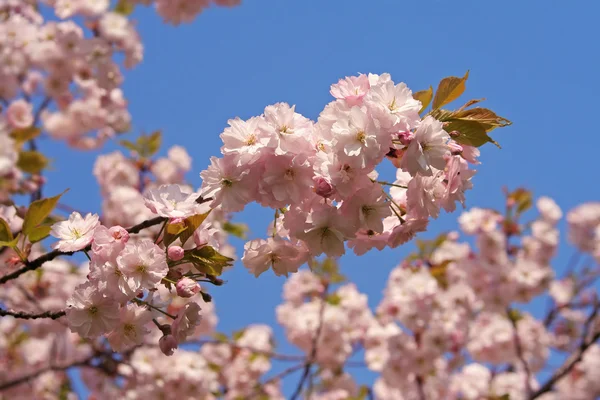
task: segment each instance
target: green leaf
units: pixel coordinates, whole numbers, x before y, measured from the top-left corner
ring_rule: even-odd
[[[242,223],[232,223],[228,221],[226,221],[223,225],[223,229],[230,234],[234,236],[242,239],[246,239],[247,235],[247,233],[249,229],[247,225]]]
[[[142,135],[136,140],[139,156],[145,158],[149,158],[153,156],[159,149],[162,141],[162,136],[160,131],[156,131],[149,135]]]
[[[430,273],[437,282],[440,287],[444,289],[448,289],[448,284],[447,273],[448,265],[454,260],[447,260],[439,264],[430,267]]]
[[[180,238],[182,245],[186,243],[189,238],[193,236],[194,233],[203,222],[209,215],[211,210],[210,209],[207,213],[194,215],[189,217],[184,220],[185,221],[186,229],[181,233]]]
[[[508,195],[508,199],[515,203],[517,213],[522,213],[526,211],[532,207],[533,203],[532,193],[528,190],[523,188],[519,188],[514,191]]]
[[[31,233],[28,236],[29,239],[31,243],[35,243],[40,241],[44,239],[49,236],[51,230],[51,226],[46,225],[42,225],[33,229]]]
[[[126,16],[128,16],[132,14],[135,8],[135,4],[133,1],[129,0],[119,0],[116,5],[114,11],[116,13]]]
[[[327,296],[326,301],[328,304],[336,306],[340,304],[341,302],[341,298],[337,293],[333,293]]]
[[[38,174],[45,168],[46,168],[49,162],[47,158],[41,153],[37,151],[21,151],[17,162],[17,166],[24,172],[32,174]]]
[[[23,234],[27,236],[33,232],[35,228],[42,224],[44,220],[48,217],[58,202],[60,198],[66,191],[58,195],[50,198],[37,200],[30,204],[24,219],[22,230]]]
[[[180,222],[178,223],[167,223],[163,239],[164,244],[168,247],[171,244],[186,230],[186,226],[185,222]]]
[[[419,91],[415,93],[413,93],[413,98],[422,102],[422,106],[420,110],[419,113],[423,112],[428,106],[430,104],[433,97],[433,90],[432,86],[427,90]]]
[[[124,147],[133,152],[138,153],[140,153],[136,144],[130,141],[126,140],[121,140],[119,143]]]
[[[13,240],[14,239],[13,234],[8,224],[4,219],[0,218],[0,241],[5,242],[9,242]]]
[[[24,143],[30,140],[35,138],[40,135],[41,131],[39,128],[33,127],[27,127],[29,128],[16,129],[11,132],[10,135],[16,142],[19,147]]]
[[[227,335],[223,333],[219,332],[215,332],[213,335],[214,339],[222,343],[229,343],[229,339]]]
[[[461,144],[471,145],[469,146],[479,147],[488,142],[495,144],[498,148],[502,147],[486,133],[486,126],[477,121],[463,120],[455,120],[448,123],[449,124],[443,128],[448,132],[457,131],[459,134],[452,136],[455,141]]]
[[[508,312],[508,318],[515,323],[524,318],[521,312],[516,309],[510,309]]]
[[[241,329],[241,330],[234,331],[232,334],[232,337],[233,341],[237,341],[241,339],[244,335],[245,333],[245,329]]]
[[[210,246],[203,246],[203,247],[185,251],[184,260],[193,263],[196,269],[203,274],[208,274],[218,276],[222,274],[224,268],[231,266],[234,260],[221,254]]]
[[[465,85],[469,75],[469,71],[467,71],[464,77],[449,77],[442,79],[438,87],[433,100],[432,108],[437,109],[457,99],[464,91],[467,85]]]
[[[17,236],[17,237],[10,241],[0,241],[0,248],[3,247],[9,247],[15,249],[13,248],[17,247],[18,241],[20,236]]]

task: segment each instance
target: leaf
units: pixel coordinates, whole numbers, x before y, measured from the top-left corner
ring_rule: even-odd
[[[234,331],[232,334],[232,338],[234,342],[239,340],[243,337],[245,333],[245,329],[239,329],[241,330]]]
[[[510,125],[513,123],[505,118],[499,116],[489,109],[480,107],[459,111],[452,113],[451,120],[459,120],[476,121],[483,125],[487,133],[498,127],[505,127]]]
[[[178,223],[167,223],[163,239],[164,244],[168,247],[171,244],[180,236],[182,232],[186,230],[186,226],[184,222],[180,222]]]
[[[476,147],[479,147],[488,142],[495,144],[499,149],[501,146],[487,134],[486,130],[484,125],[476,121],[464,120],[455,120],[448,123],[449,124],[443,128],[448,132],[456,131],[460,133],[452,137],[456,142]]]
[[[37,200],[30,204],[24,219],[22,230],[23,234],[27,236],[33,232],[35,228],[39,226],[49,215],[55,207],[59,199],[66,191],[58,195],[50,198]]]
[[[115,7],[114,12],[125,16],[128,16],[132,14],[135,8],[135,4],[133,1],[129,0],[119,0]]]
[[[219,332],[215,332],[213,335],[214,339],[222,343],[229,343],[229,339],[227,335],[223,333]]]
[[[121,140],[119,143],[124,147],[133,152],[138,153],[139,153],[139,151],[137,145],[137,144],[127,140]]]
[[[454,260],[447,260],[439,264],[433,265],[430,269],[430,273],[437,282],[440,287],[444,289],[448,289],[448,284],[447,273],[448,265]]]
[[[432,86],[427,90],[419,91],[415,93],[413,93],[413,98],[422,102],[422,106],[420,110],[419,113],[423,112],[428,106],[431,102],[433,95],[433,90]]]
[[[45,168],[46,168],[49,162],[47,158],[41,153],[37,151],[21,151],[17,162],[17,166],[24,172],[31,174],[38,174]]]
[[[184,220],[185,221],[186,229],[181,233],[180,238],[182,245],[186,243],[189,238],[193,236],[194,233],[210,213],[210,209],[208,212],[203,214],[199,214],[189,217]]]
[[[515,323],[524,318],[521,312],[516,309],[510,309],[508,312],[508,318]]]
[[[161,131],[156,131],[149,135],[141,135],[136,141],[137,151],[140,157],[145,158],[150,158],[159,150],[162,140]]]
[[[341,297],[336,293],[332,293],[326,297],[326,302],[331,305],[337,306],[338,305],[341,303]]]
[[[249,229],[247,225],[242,223],[232,223],[228,221],[226,221],[223,225],[223,229],[228,233],[234,236],[242,239],[246,239],[247,235],[247,233]]]
[[[231,266],[234,260],[221,254],[212,247],[210,246],[203,246],[203,247],[185,251],[184,260],[188,261],[194,264],[195,268],[200,272],[204,274],[208,274],[218,276],[222,274],[224,268]]]
[[[531,192],[523,188],[519,188],[509,194],[508,199],[512,201],[516,205],[516,209],[517,213],[522,213],[526,211],[532,207],[533,201]]]
[[[35,243],[40,241],[44,239],[49,236],[51,230],[51,226],[46,225],[42,225],[33,229],[31,233],[28,236],[29,239],[31,243]]]
[[[17,237],[10,241],[0,241],[0,248],[3,247],[7,247],[14,248],[17,246],[19,238],[19,236],[17,236]]]
[[[3,242],[10,242],[14,239],[13,234],[8,224],[4,219],[0,218],[0,241]]]
[[[41,132],[41,129],[34,127],[27,127],[29,128],[16,129],[11,132],[10,135],[16,142],[19,147],[24,143],[39,136]]]
[[[449,77],[442,79],[435,94],[432,106],[433,109],[437,109],[457,99],[464,91],[466,87],[466,81],[469,75],[469,71],[467,71],[463,78],[455,77]]]

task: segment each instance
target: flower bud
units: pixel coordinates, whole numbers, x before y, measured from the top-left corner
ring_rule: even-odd
[[[129,239],[129,234],[126,229],[120,226],[117,225],[112,227],[109,230],[110,235],[117,241],[121,242],[122,243],[126,243]]]
[[[160,349],[165,355],[170,356],[174,353],[174,351],[178,346],[177,341],[174,336],[169,334],[169,335],[162,336],[159,340],[159,347]]]
[[[178,246],[172,246],[168,248],[168,256],[171,260],[176,261],[177,261],[181,260],[184,256],[184,250],[182,247]]]
[[[178,281],[176,285],[176,289],[178,296],[185,298],[192,297],[200,291],[200,286],[193,280],[189,278],[185,277]]]
[[[314,189],[316,194],[325,198],[327,198],[334,194],[335,190],[335,189],[325,178],[321,177],[315,177],[314,179],[313,177],[314,185]]]

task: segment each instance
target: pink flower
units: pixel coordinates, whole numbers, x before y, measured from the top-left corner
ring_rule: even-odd
[[[331,197],[335,193],[335,189],[327,179],[323,177],[319,176],[313,177],[314,189],[315,193],[320,196],[326,198]]]
[[[100,224],[98,215],[88,213],[84,218],[77,212],[73,212],[67,221],[58,222],[52,225],[50,234],[61,240],[53,245],[53,248],[62,251],[68,252],[79,251],[89,245],[92,241],[95,230]]]
[[[110,331],[116,327],[119,321],[118,303],[106,297],[94,286],[89,283],[87,283],[78,287],[67,302],[66,317],[71,330],[78,333],[85,338],[94,338]]]
[[[270,156],[267,162],[268,166],[262,176],[259,185],[259,202],[263,205],[275,208],[280,208],[292,203],[295,203],[308,197],[311,192],[313,170],[304,153],[296,156]]]
[[[311,144],[308,139],[311,137],[313,127],[311,121],[299,114],[295,112],[295,106],[290,107],[287,103],[277,103],[277,104],[266,107],[264,111],[264,122],[260,124],[259,129],[263,131],[270,139],[269,146],[275,149],[276,154],[280,155],[285,154],[293,154],[308,153],[313,149]]]
[[[31,127],[34,121],[33,110],[33,106],[22,98],[11,103],[7,109],[6,114],[7,120],[11,127],[17,129],[21,129]]]
[[[367,75],[362,74],[358,76],[347,77],[339,80],[337,84],[331,85],[330,94],[337,99],[343,99],[350,106],[362,105],[363,98],[370,88],[370,84]]]
[[[176,287],[177,295],[184,298],[188,298],[193,296],[197,294],[201,289],[197,282],[187,277],[183,277],[177,282]]]
[[[228,121],[229,126],[220,136],[223,142],[223,146],[221,150],[223,154],[233,154],[237,156],[237,163],[249,165],[254,163],[259,159],[263,152],[267,151],[267,146],[270,140],[269,134],[259,129],[259,124],[264,122],[261,117],[255,117],[246,121],[236,118]]]
[[[201,310],[199,305],[195,302],[191,302],[186,304],[184,308],[178,313],[177,317],[171,326],[172,335],[175,337],[178,343],[184,342],[188,336],[192,335],[196,327],[200,324],[202,317],[200,313]]]
[[[546,197],[540,197],[536,203],[538,209],[543,219],[553,224],[557,223],[562,217],[562,212],[560,208],[552,198]]]
[[[258,239],[247,242],[244,247],[244,254],[242,258],[242,262],[247,269],[257,277],[271,267],[277,276],[283,275],[288,276],[288,273],[292,273],[297,272],[299,267],[305,262],[305,252],[299,247],[288,241],[276,237],[265,240]]]
[[[444,173],[440,171],[432,176],[426,176],[418,175],[413,178],[408,185],[407,200],[408,213],[415,218],[427,218],[430,216],[434,218],[438,217],[441,205],[440,203],[444,195],[446,188],[442,181]]]
[[[123,351],[134,346],[142,343],[145,335],[149,333],[149,329],[145,325],[149,323],[152,319],[153,314],[144,307],[142,307],[130,303],[121,309],[119,322],[117,326],[111,333],[106,336],[113,350],[118,352]]]
[[[412,175],[420,174],[429,176],[433,175],[432,167],[442,170],[446,167],[446,156],[450,155],[448,143],[450,138],[447,132],[443,128],[441,122],[428,115],[420,123],[411,142],[403,156],[400,166]]]
[[[132,291],[136,292],[141,289],[153,289],[167,274],[169,269],[166,260],[166,256],[164,251],[149,239],[142,239],[135,243],[128,243],[117,259],[117,264],[119,269],[125,277]]]
[[[410,130],[416,126],[420,118],[418,113],[421,107],[421,103],[412,97],[412,93],[404,83],[396,85],[390,80],[371,88],[371,89],[364,98],[364,103],[369,109],[384,129],[397,132]]]
[[[93,235],[92,248],[94,259],[103,261],[116,260],[117,255],[120,253],[129,239],[129,233],[122,227],[117,225],[110,228],[108,228],[100,224],[95,230]]]
[[[155,189],[148,190],[145,195],[145,205],[154,213],[160,216],[170,218],[184,218],[195,214],[199,205],[196,201],[198,194],[183,190],[181,186],[177,184],[171,184],[169,185],[162,185]]]
[[[249,203],[254,200],[257,187],[257,182],[253,180],[249,174],[250,170],[244,167],[238,167],[235,162],[234,156],[224,156],[224,158],[211,157],[211,164],[208,169],[201,172],[202,184],[201,193],[204,198],[214,198],[210,206],[214,208],[220,205],[224,211],[229,212],[240,211]]]
[[[356,227],[374,231],[380,233],[383,231],[383,219],[392,213],[384,195],[382,188],[379,184],[372,184],[371,187],[363,188],[359,190],[349,199],[344,202],[339,211],[350,220]]]

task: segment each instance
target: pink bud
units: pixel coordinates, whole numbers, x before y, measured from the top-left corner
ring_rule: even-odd
[[[177,261],[181,260],[184,256],[184,250],[182,247],[178,246],[172,246],[168,248],[168,256],[171,260],[176,261]]]
[[[187,298],[192,297],[200,291],[200,286],[193,280],[189,278],[185,277],[177,281],[176,288],[177,293],[180,297]]]
[[[177,342],[174,336],[169,334],[169,335],[162,336],[159,340],[159,347],[162,352],[166,355],[169,356],[173,355],[174,351],[178,346]]]
[[[408,146],[410,144],[414,137],[414,134],[410,131],[406,131],[398,133],[398,139],[404,146]]]
[[[335,189],[325,178],[321,177],[314,177],[313,179],[314,185],[314,189],[316,194],[325,198],[327,198],[334,194],[335,190]]]
[[[117,225],[110,228],[109,232],[114,239],[122,243],[126,243],[129,239],[129,233],[122,227]]]
[[[171,218],[169,222],[169,223],[175,225],[173,224],[178,224],[185,223],[185,222],[184,218],[179,217],[177,218]]]

